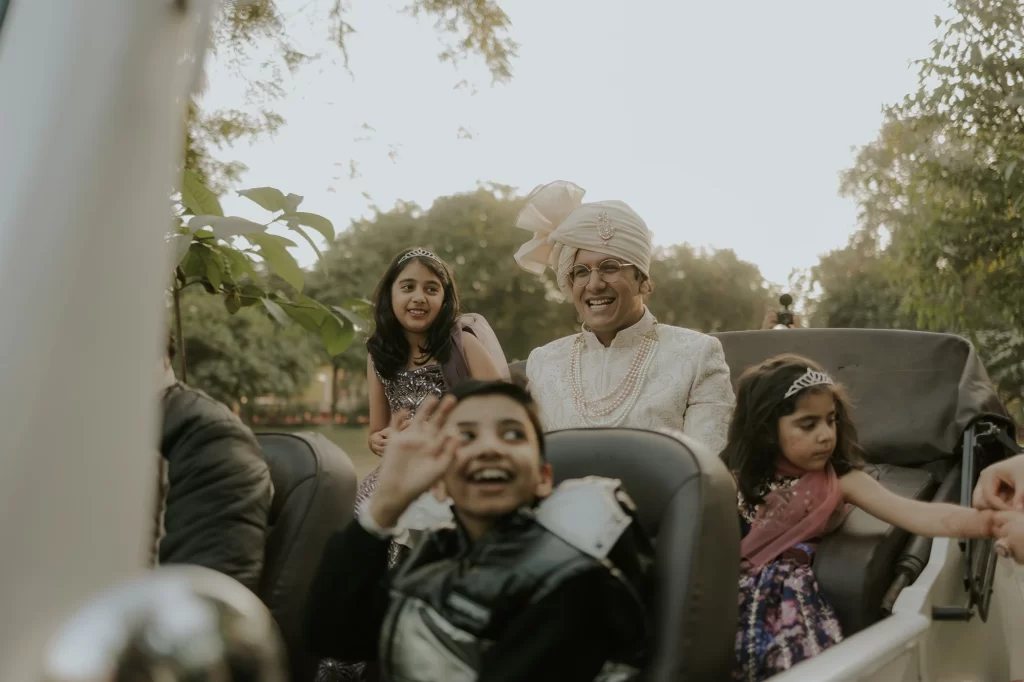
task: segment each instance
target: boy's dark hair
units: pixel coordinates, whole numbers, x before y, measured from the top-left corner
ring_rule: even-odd
[[[797,355],[787,354],[774,357],[744,372],[737,388],[736,405],[729,428],[727,445],[721,454],[723,460],[736,477],[737,487],[748,503],[757,504],[764,501],[758,490],[774,475],[776,460],[782,457],[778,437],[778,423],[780,418],[794,413],[800,396],[816,392],[830,392],[835,401],[837,422],[835,448],[830,461],[839,476],[863,465],[855,426],[852,420],[850,403],[841,385],[820,385],[806,388],[787,398],[785,394],[796,380],[809,369],[820,372],[825,372],[817,363]]]
[[[382,378],[392,379],[398,371],[407,365],[411,349],[402,327],[393,311],[392,288],[399,275],[406,267],[415,262],[419,263],[432,272],[442,284],[444,299],[440,310],[428,332],[426,345],[418,350],[441,363],[448,362],[453,346],[451,330],[460,312],[460,303],[453,277],[447,265],[426,256],[414,256],[402,260],[413,248],[398,253],[388,267],[378,285],[374,295],[374,312],[375,330],[366,343],[375,368]]]
[[[546,462],[544,438],[544,432],[538,412],[537,406],[529,392],[524,388],[518,385],[504,381],[496,380],[485,381],[469,379],[461,382],[449,392],[459,403],[468,398],[498,395],[508,397],[523,406],[536,433],[537,437],[540,459],[541,463]]]

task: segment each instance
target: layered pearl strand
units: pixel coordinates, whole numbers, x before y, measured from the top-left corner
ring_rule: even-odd
[[[642,392],[642,388],[646,380],[649,367],[655,356],[659,342],[655,327],[643,336],[626,375],[614,389],[604,396],[591,400],[586,399],[582,377],[581,350],[586,342],[582,333],[577,337],[573,346],[570,365],[570,383],[576,409],[587,425],[591,427],[618,427],[635,406]],[[610,417],[618,411],[618,416]]]

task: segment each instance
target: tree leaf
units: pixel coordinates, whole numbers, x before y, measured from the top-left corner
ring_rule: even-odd
[[[307,330],[313,333],[319,334],[321,325],[327,314],[311,306],[299,305],[287,303],[281,303],[282,308],[290,318],[294,320]]]
[[[180,266],[184,274],[188,278],[193,278],[204,277],[206,273],[206,266],[203,257],[206,247],[198,242],[193,241],[187,253]]]
[[[238,312],[241,308],[240,298],[237,290],[232,290],[228,292],[225,292],[223,297],[225,306],[228,312],[233,315]]]
[[[255,282],[260,282],[260,279],[249,257],[244,253],[230,246],[220,246],[220,250],[226,259],[233,275],[236,279],[244,275],[248,275]],[[259,297],[263,295],[261,290]]]
[[[233,236],[265,232],[268,226],[238,217],[225,217],[210,215],[199,215],[191,218],[188,223],[188,229],[194,232],[197,236],[207,227],[211,227],[210,236],[224,239]]]
[[[329,244],[333,243],[336,237],[335,229],[331,221],[325,217],[318,214],[305,212],[291,212],[281,216],[281,219],[287,221],[295,220],[300,224],[311,228],[322,234]]]
[[[364,298],[349,298],[342,301],[342,306],[368,320],[372,317],[372,303],[368,300]]]
[[[249,199],[259,205],[266,210],[274,212],[286,210],[288,203],[284,195],[280,190],[270,187],[261,187],[238,191],[239,195]]]
[[[304,284],[304,274],[295,259],[287,250],[286,245],[294,243],[289,240],[272,234],[250,234],[245,237],[260,248],[259,252],[268,266],[286,282],[297,290],[301,291]]]
[[[223,211],[216,195],[204,185],[197,174],[189,170],[184,170],[181,191],[183,206],[194,215],[210,214],[219,216],[223,216]]]
[[[361,331],[365,327],[367,320],[354,311],[338,306],[332,306],[332,310],[352,323],[355,329]]]
[[[291,193],[289,193],[285,198],[285,207],[283,210],[287,213],[294,213],[305,197]]]
[[[289,317],[285,312],[280,305],[266,297],[261,299],[264,306],[272,317],[281,325],[287,325],[291,319]]]
[[[214,288],[219,291],[223,285],[225,265],[219,253],[204,245],[199,252],[205,266],[204,271],[205,277]]]
[[[354,328],[346,319],[330,314],[325,317],[321,330],[321,338],[329,355],[336,356],[344,352],[351,344],[354,337]]]
[[[319,248],[313,239],[303,230],[299,226],[289,222],[288,224],[289,228],[301,235],[309,244],[317,255],[318,259],[323,260],[323,255]],[[328,273],[326,263],[323,264],[324,272]]]
[[[167,247],[172,269],[180,265],[187,254],[192,242],[192,236],[189,234],[170,234],[165,237],[165,243]]]
[[[260,303],[266,296],[266,292],[260,287],[246,282],[239,290],[240,298],[240,305],[243,307],[249,307]]]

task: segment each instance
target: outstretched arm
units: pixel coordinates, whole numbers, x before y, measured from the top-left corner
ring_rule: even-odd
[[[959,505],[944,503],[932,503],[913,500],[898,495],[888,490],[872,477],[862,471],[854,470],[842,477],[839,481],[844,498],[849,502],[863,509],[873,516],[893,525],[916,534],[929,537],[951,537],[956,538],[991,537],[994,531],[994,517],[991,511],[981,511]]]

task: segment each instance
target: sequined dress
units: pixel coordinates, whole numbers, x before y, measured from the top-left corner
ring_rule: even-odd
[[[759,682],[787,670],[797,663],[813,656],[842,640],[841,628],[834,610],[822,594],[813,572],[812,565],[816,543],[801,543],[759,570],[742,569],[739,583],[739,620],[736,638],[736,663],[732,679],[737,682]],[[739,492],[737,498],[743,536],[748,533],[757,511],[757,506],[747,502]],[[793,486],[799,479],[795,477],[778,477],[765,484],[760,492],[763,496],[775,488]]]
[[[393,378],[387,379],[378,374],[378,378],[381,382],[392,414],[404,409],[410,410],[410,418],[422,402],[431,395],[440,397],[445,392],[445,383],[441,366],[437,363],[410,370],[404,369],[398,370]],[[356,498],[356,512],[361,506],[372,494],[378,485],[379,465],[360,483]],[[389,564],[394,566],[401,554],[402,548],[398,543],[392,543]]]

